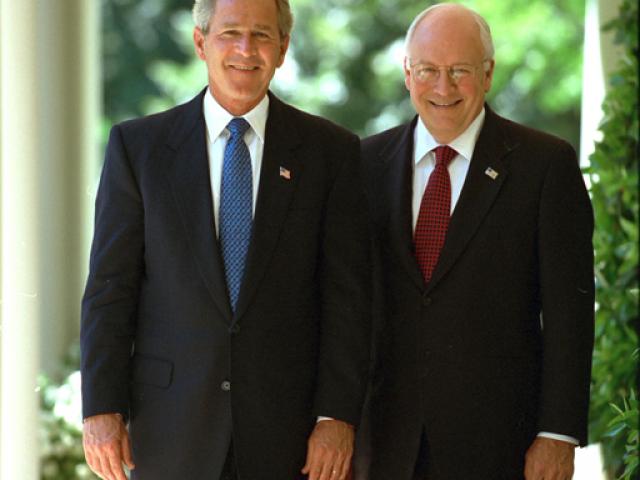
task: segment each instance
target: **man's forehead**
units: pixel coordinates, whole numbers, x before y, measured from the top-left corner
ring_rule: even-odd
[[[453,39],[458,39],[463,36],[470,37],[476,37],[480,41],[480,31],[479,26],[472,14],[464,9],[443,7],[435,10],[424,17],[416,27],[414,34],[414,38],[417,36],[440,37],[445,37]]]
[[[483,55],[483,46],[479,29],[475,23],[459,26],[439,22],[431,23],[423,20],[417,27],[408,46],[408,53],[411,58],[435,56],[440,56],[444,54],[460,57],[455,61],[464,63],[473,60],[476,55]]]

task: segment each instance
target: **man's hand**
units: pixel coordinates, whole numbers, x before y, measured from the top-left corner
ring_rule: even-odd
[[[354,428],[349,424],[336,420],[324,420],[317,423],[308,441],[308,449],[306,463],[301,472],[308,475],[309,480],[345,480],[350,469],[354,442]]]
[[[129,436],[121,416],[117,414],[106,414],[89,417],[83,423],[83,444],[86,460],[91,469],[101,478],[107,480],[127,480],[122,464],[124,462],[130,470],[134,468],[131,451]]]
[[[525,459],[525,476],[526,480],[571,480],[574,472],[574,465],[575,445],[563,441],[542,437],[537,437],[527,451]]]

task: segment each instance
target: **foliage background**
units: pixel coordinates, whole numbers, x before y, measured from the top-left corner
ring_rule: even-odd
[[[276,74],[272,88],[281,98],[309,111],[325,116],[362,135],[374,133],[411,118],[414,114],[402,78],[403,41],[406,29],[416,14],[434,2],[418,2],[414,0],[291,0],[295,21],[291,47],[284,65]],[[584,16],[584,0],[561,0],[554,2],[539,0],[472,0],[464,3],[484,15],[493,29],[497,64],[492,91],[488,98],[496,111],[515,120],[538,127],[566,138],[578,149],[579,142],[582,51]],[[206,67],[194,56],[191,35],[193,25],[190,15],[191,0],[103,0],[105,125],[110,125],[120,120],[168,108],[192,98],[206,83]]]
[[[627,53],[612,81],[612,88],[605,105],[604,137],[591,159],[589,172],[596,222],[597,317],[592,387],[591,442],[602,442],[609,471],[630,480],[638,463],[637,337],[638,319],[638,118],[637,89],[638,83],[637,0],[624,0],[619,19],[611,24]],[[274,79],[273,90],[285,100],[333,120],[364,136],[412,118],[413,112],[402,78],[403,36],[416,13],[434,3],[411,0],[291,0],[296,20],[288,58]],[[488,101],[502,115],[568,139],[578,150],[579,144],[584,0],[504,0],[470,0],[463,3],[483,14],[492,27],[496,50],[495,80]],[[110,126],[118,121],[168,108],[192,98],[206,83],[206,68],[192,53],[190,8],[193,0],[102,0],[103,34],[104,141]],[[59,381],[41,378],[42,414],[42,479],[58,480],[94,478],[83,464],[79,438],[78,398],[77,353],[76,346],[66,362],[69,375]]]
[[[624,54],[616,70],[610,77],[610,89],[603,105],[604,117],[600,129],[604,135],[591,158],[589,172],[596,225],[594,244],[596,255],[596,340],[593,363],[591,407],[591,439],[602,441],[607,464],[612,471],[625,471],[624,479],[632,479],[638,468],[638,329],[639,325],[638,258],[638,60],[638,0],[623,0],[618,18],[606,27],[614,31],[616,42],[624,47]]]

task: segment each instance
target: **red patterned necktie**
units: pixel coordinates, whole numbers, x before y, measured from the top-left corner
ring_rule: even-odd
[[[440,146],[435,149],[436,165],[429,178],[421,203],[414,236],[415,250],[417,261],[426,283],[429,282],[438,260],[439,255],[445,240],[450,217],[451,195],[451,184],[448,169],[449,164],[458,153],[448,146]]]

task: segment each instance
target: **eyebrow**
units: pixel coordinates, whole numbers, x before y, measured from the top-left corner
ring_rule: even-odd
[[[266,31],[272,31],[274,30],[271,25],[263,24],[256,24],[250,28],[254,29]],[[227,22],[222,24],[223,29],[224,28],[236,28],[240,26],[240,24],[236,22]]]
[[[442,65],[427,61],[418,61],[410,65],[415,66],[419,65],[426,66],[435,66],[444,67],[465,66],[473,66],[475,65],[471,62],[461,61],[446,65]]]

